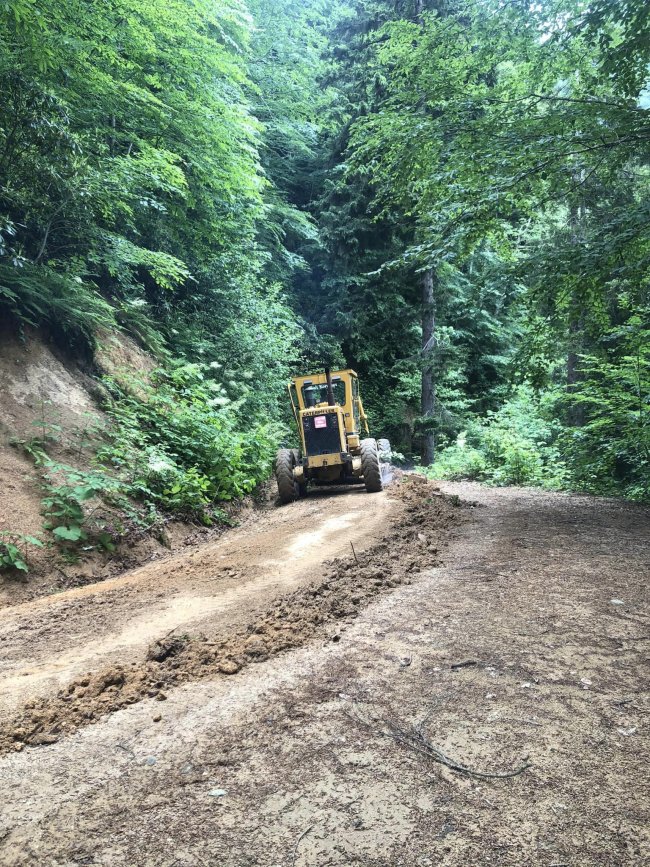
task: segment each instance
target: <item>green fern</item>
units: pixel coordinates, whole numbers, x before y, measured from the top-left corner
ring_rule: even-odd
[[[57,273],[47,266],[38,266],[28,263],[18,266],[1,263],[0,268],[0,307],[6,307],[22,325],[34,326],[44,325],[52,332],[65,340],[67,344],[82,348],[94,348],[96,329],[117,327],[113,308],[101,297],[93,284],[77,276]]]

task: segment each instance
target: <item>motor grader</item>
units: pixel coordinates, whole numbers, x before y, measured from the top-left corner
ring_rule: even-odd
[[[361,438],[361,428],[370,433],[359,391],[358,377],[354,370],[348,369],[332,371],[325,369],[324,373],[296,377],[288,385],[289,396],[301,443],[301,449],[282,448],[278,451],[276,461],[276,475],[280,500],[284,503],[292,502],[305,494],[309,485],[342,485],[363,483],[368,492],[377,492],[383,489],[382,460],[387,460],[390,454],[390,445],[386,439]]]

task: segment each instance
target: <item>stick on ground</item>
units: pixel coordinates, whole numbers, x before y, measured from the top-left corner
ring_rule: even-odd
[[[387,719],[386,723],[393,738],[400,743],[460,773],[481,778],[507,778],[516,776],[532,766],[527,757],[524,758],[524,763],[519,767],[511,771],[503,772],[487,772],[475,770],[447,756],[438,748],[429,742],[421,732],[415,729],[405,729]]]
[[[293,858],[293,864],[295,865],[298,854],[298,849],[299,845],[302,840],[312,829],[315,825],[310,825],[300,834],[295,844]]]

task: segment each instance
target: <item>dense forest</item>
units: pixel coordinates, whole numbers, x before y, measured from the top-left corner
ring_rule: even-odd
[[[87,490],[124,495],[156,509],[200,510],[251,491],[268,476],[275,447],[293,441],[285,390],[288,376],[326,365],[351,365],[359,373],[373,434],[390,436],[396,451],[434,477],[467,478],[650,499],[650,9],[644,0],[264,0],[1,0],[0,19],[0,312],[26,340],[36,329],[91,368],[98,335],[118,328],[131,335],[156,358],[158,370],[132,389],[108,378],[102,385],[109,422]]]

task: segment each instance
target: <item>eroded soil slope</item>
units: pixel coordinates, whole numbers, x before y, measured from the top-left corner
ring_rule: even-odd
[[[0,572],[0,608],[111,577],[151,559],[165,556],[168,551],[219,534],[219,527],[198,529],[194,524],[167,519],[149,532],[125,518],[125,536],[115,540],[117,547],[112,554],[99,550],[85,550],[79,562],[69,563],[44,527],[43,502],[43,468],[37,468],[24,447],[35,438],[47,441],[47,453],[53,460],[78,470],[87,471],[94,466],[95,453],[102,440],[101,432],[109,423],[100,406],[107,394],[97,376],[108,373],[119,382],[124,374],[136,370],[144,377],[157,363],[124,334],[103,332],[97,335],[99,343],[92,366],[74,362],[38,333],[31,333],[26,340],[19,339],[5,322],[0,322],[0,522],[0,532],[11,534],[12,538],[28,535],[39,538],[44,547],[26,545],[25,552],[29,565],[29,576],[17,570]]]

